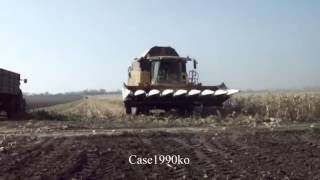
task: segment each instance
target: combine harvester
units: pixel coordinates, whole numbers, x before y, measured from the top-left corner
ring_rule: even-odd
[[[193,112],[194,107],[206,107],[210,106],[221,107],[226,100],[230,98],[230,96],[240,91],[239,90],[227,88],[224,83],[217,86],[205,86],[198,82],[198,74],[196,70],[197,66],[197,61],[188,57],[180,57],[178,53],[172,47],[160,47],[157,46],[153,47],[140,57],[136,58],[128,70],[128,83],[123,85],[122,94],[126,112],[128,114],[148,113],[152,109],[162,109],[168,111],[174,109],[183,114],[190,112]],[[193,62],[193,70],[190,70],[188,74],[186,66],[187,62]]]

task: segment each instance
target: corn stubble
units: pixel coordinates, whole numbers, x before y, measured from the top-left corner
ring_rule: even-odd
[[[303,91],[299,92],[277,91],[271,91],[269,92],[244,92],[234,96],[224,104],[224,108],[217,111],[216,109],[210,110],[202,114],[194,113],[194,115],[182,117],[176,114],[159,114],[132,116],[125,116],[123,106],[120,97],[96,96],[65,104],[58,105],[40,109],[36,115],[47,114],[64,115],[67,119],[92,121],[95,120],[116,122],[116,126],[123,127],[163,127],[186,126],[195,126],[223,124],[246,124],[251,125],[264,124],[271,128],[283,122],[314,122],[320,120],[320,91],[311,92]],[[55,116],[47,116],[54,120]],[[39,117],[44,119],[47,117]],[[46,111],[49,113],[42,113]]]

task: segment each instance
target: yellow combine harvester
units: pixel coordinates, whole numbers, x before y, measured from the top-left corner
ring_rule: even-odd
[[[224,101],[226,101],[233,94],[239,92],[239,90],[233,89],[229,89],[223,84],[216,86],[204,86],[198,82],[198,74],[196,70],[197,65],[197,61],[188,57],[180,57],[176,51],[170,47],[160,47],[157,46],[153,47],[140,57],[136,58],[128,70],[128,83],[123,85],[122,95],[127,115],[128,114],[148,113],[150,109],[163,109],[167,111],[175,109],[184,114],[193,111],[194,107],[201,106],[212,106],[221,107]],[[193,70],[191,70],[187,73],[186,63],[193,62]]]

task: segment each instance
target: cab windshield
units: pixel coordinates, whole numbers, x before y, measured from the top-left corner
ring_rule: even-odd
[[[181,82],[181,77],[182,65],[181,61],[173,60],[162,60],[158,61],[153,61],[151,64],[151,80],[152,84],[165,83],[177,83]]]

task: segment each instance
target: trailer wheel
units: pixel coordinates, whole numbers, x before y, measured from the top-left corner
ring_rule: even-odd
[[[7,109],[6,111],[7,117],[9,120],[13,119],[13,113],[11,109]]]
[[[15,101],[14,99],[10,101],[9,102],[6,106],[6,111],[8,120],[9,119],[14,119],[16,109],[15,108]]]
[[[26,103],[24,99],[18,98],[20,99],[14,98],[13,98],[7,106],[6,112],[7,114],[8,119],[21,119],[25,114],[26,107]]]

